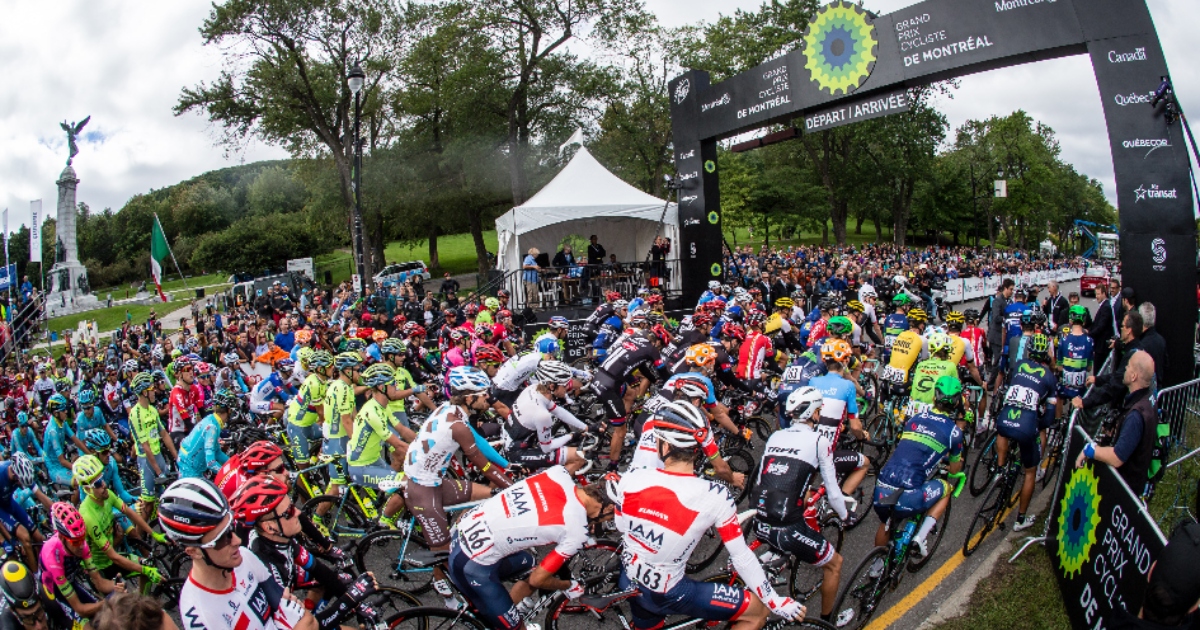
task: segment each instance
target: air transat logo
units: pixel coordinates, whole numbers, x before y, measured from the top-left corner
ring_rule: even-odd
[[[873,72],[878,44],[874,25],[863,9],[843,0],[838,0],[818,10],[817,14],[810,22],[804,36],[806,65],[812,80],[817,82],[820,88],[834,95],[846,95],[858,89]]]

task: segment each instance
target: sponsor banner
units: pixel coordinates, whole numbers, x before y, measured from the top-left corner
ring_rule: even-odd
[[[964,301],[964,287],[963,280],[959,279],[946,280],[945,286],[946,296],[945,298],[947,302],[954,303],[958,303]]]
[[[305,258],[288,260],[286,264],[287,271],[294,271],[302,273],[315,282],[313,259],[309,257]]]
[[[11,289],[18,286],[17,277],[17,267],[14,262],[6,267],[0,268],[0,291]]]
[[[970,300],[979,299],[985,297],[989,294],[986,289],[985,279],[976,277],[964,279],[964,300]]]
[[[1060,485],[1052,505],[1046,545],[1073,628],[1112,628],[1114,611],[1119,607],[1134,614],[1141,608],[1150,568],[1165,548],[1166,540],[1143,506],[1116,472],[1106,464],[1090,462],[1077,469],[1073,464],[1089,439],[1082,429],[1076,425],[1068,443]]]
[[[30,245],[30,262],[42,262],[41,226],[42,200],[33,200],[31,204]]]
[[[1003,279],[993,276],[984,279],[984,287],[985,295],[989,296],[995,293],[999,287],[1002,280]]]

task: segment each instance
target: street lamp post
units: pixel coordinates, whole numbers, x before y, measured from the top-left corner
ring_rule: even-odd
[[[353,236],[357,274],[360,280],[361,289],[364,293],[371,280],[366,276],[363,246],[363,221],[361,203],[361,172],[362,150],[360,138],[361,91],[365,81],[365,74],[357,62],[349,72],[347,79],[349,87],[354,97],[354,107],[353,140],[354,152],[352,176],[354,191]]]

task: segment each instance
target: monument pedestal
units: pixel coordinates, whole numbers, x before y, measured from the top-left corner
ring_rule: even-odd
[[[46,301],[47,317],[56,317],[100,308],[104,305],[91,294],[86,269],[77,256],[76,223],[76,191],[79,180],[69,162],[57,182],[58,188],[56,262],[47,274],[50,282],[50,288]]]

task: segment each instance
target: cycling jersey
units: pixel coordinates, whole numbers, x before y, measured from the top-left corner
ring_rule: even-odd
[[[292,590],[316,587],[323,588],[323,598],[327,601],[332,601],[346,593],[346,585],[336,571],[319,561],[302,545],[294,539],[282,543],[269,540],[253,530],[249,536],[248,547],[268,569],[273,579],[283,587]]]
[[[455,526],[457,542],[472,561],[484,565],[494,565],[507,557],[524,550],[547,545],[555,545],[541,561],[541,567],[554,574],[585,545],[590,534],[586,509],[577,496],[572,476],[562,466],[555,466],[515,484],[462,516]]]
[[[86,526],[87,542],[90,548],[99,551],[91,560],[97,570],[103,570],[111,566],[113,562],[107,554],[107,550],[112,547],[113,535],[113,525],[116,520],[114,512],[119,512],[125,508],[125,502],[110,489],[104,502],[100,502],[90,495],[86,495],[80,504],[78,510],[83,519]]]
[[[693,327],[689,326],[687,330],[681,329],[678,335],[672,339],[672,342],[665,347],[662,352],[662,356],[666,358],[667,362],[673,366],[679,364],[684,361],[687,350],[693,345],[700,344],[707,340],[707,336]]]
[[[776,396],[776,408],[778,421],[782,429],[790,426],[791,420],[786,411],[786,399],[794,392],[802,387],[808,386],[811,379],[824,374],[828,371],[826,365],[811,348],[798,356],[783,372],[782,378]]]
[[[935,395],[935,384],[942,376],[951,376],[957,380],[958,376],[957,361],[931,358],[917,364],[913,374],[913,380],[910,398],[914,402],[929,406],[933,406]]]
[[[46,424],[43,439],[44,463],[48,470],[52,482],[67,485],[71,484],[72,474],[70,468],[62,465],[59,458],[64,456],[68,461],[72,459],[68,452],[68,440],[75,437],[75,433],[70,426],[51,417]]]
[[[151,455],[160,455],[161,443],[160,431],[163,429],[158,411],[153,406],[137,404],[129,410],[129,419],[130,429],[133,435],[134,447],[135,454],[139,457],[145,457],[141,446],[144,442],[149,444]]]
[[[349,466],[368,466],[376,464],[381,458],[384,440],[391,435],[390,424],[387,413],[382,405],[373,396],[362,407],[354,417],[353,430],[349,443],[348,462]]]
[[[288,402],[286,417],[289,423],[298,427],[306,427],[311,426],[318,421],[318,417],[314,410],[316,405],[321,404],[324,398],[327,387],[325,380],[315,374],[309,374],[298,389],[297,395]]]
[[[278,373],[272,372],[269,376],[258,383],[251,392],[249,408],[254,413],[264,414],[270,412],[270,405],[273,400],[282,403],[287,403],[291,395],[294,391],[287,387]]]
[[[961,457],[964,436],[952,417],[936,411],[927,411],[908,418],[894,452],[879,473],[879,482],[901,489],[918,489],[936,475],[943,460],[954,461]]]
[[[494,387],[499,390],[518,391],[534,372],[542,359],[541,353],[535,352],[528,352],[510,357],[500,366],[492,380]]]
[[[89,571],[95,569],[90,549],[86,541],[82,543],[79,556],[73,555],[67,549],[59,534],[55,533],[44,544],[39,554],[40,578],[45,592],[51,599],[65,601],[75,594],[75,587],[91,589]]]
[[[325,419],[323,429],[325,437],[331,439],[350,437],[342,423],[343,414],[354,414],[355,408],[354,393],[353,386],[339,378],[328,382],[322,402]]]
[[[1040,430],[1048,428],[1053,422],[1055,411],[1057,380],[1048,367],[1032,360],[1022,360],[1011,373],[1003,405],[998,417],[997,432],[1002,436],[1018,442],[1023,465],[1027,468],[1035,467],[1040,460],[1036,439]]]
[[[593,333],[597,331],[601,324],[605,322],[616,313],[611,303],[604,303],[597,307],[584,321],[584,325],[587,330]]]
[[[897,337],[903,332],[909,330],[909,323],[907,317],[904,313],[897,312],[889,315],[884,319],[883,326],[884,337],[883,342],[885,355],[890,352]]]
[[[11,532],[15,532],[17,525],[22,525],[30,532],[37,531],[32,520],[27,513],[18,497],[17,491],[22,489],[15,479],[10,479],[9,469],[11,465],[11,460],[0,462],[0,522]]]
[[[200,585],[190,576],[183,586],[179,598],[180,617],[184,630],[290,630],[306,613],[301,604],[283,598],[283,588],[273,577],[269,569],[250,549],[244,547],[239,551],[243,562],[232,571],[229,589],[214,591]]]
[[[219,418],[214,414],[210,414],[198,423],[180,444],[178,451],[178,470],[181,478],[203,477],[206,472],[214,475],[227,460],[228,456],[221,450],[219,442],[222,426]]]
[[[808,385],[821,392],[823,398],[820,413],[819,430],[829,436],[831,441],[835,440],[843,422],[847,419],[857,417],[858,410],[857,403],[857,391],[853,382],[836,373],[829,373],[811,379]]]
[[[1093,366],[1094,354],[1094,343],[1091,337],[1086,334],[1069,334],[1061,340],[1057,354],[1059,366],[1063,369],[1060,384],[1060,392],[1065,397],[1074,397],[1082,394],[1086,386],[1086,377]]]
[[[769,337],[755,330],[747,335],[746,339],[740,346],[738,365],[735,370],[735,376],[740,379],[749,380],[755,380],[761,378],[765,362],[774,355],[773,345]]]
[[[816,431],[807,424],[802,423],[773,433],[767,441],[757,479],[754,485],[757,498],[753,503],[764,523],[773,526],[784,526],[803,521],[807,492],[817,474],[821,474],[830,504],[842,519],[847,515],[843,493],[838,485],[833,456],[834,443],[826,434]]]
[[[659,420],[651,415],[641,428],[640,436],[628,469],[645,468],[662,469],[666,464],[659,458],[658,441],[655,429]],[[714,440],[712,431],[706,420],[706,425],[709,429],[704,440],[700,445],[700,449],[707,458],[711,459],[719,455],[719,449]],[[656,396],[650,400],[657,400],[656,408],[666,403],[666,399]],[[646,406],[650,406],[649,400]]]
[[[82,434],[91,429],[104,428],[107,423],[106,419],[98,407],[93,407],[90,414],[81,411],[76,418],[75,423],[75,432]]]
[[[194,385],[186,389],[181,384],[177,384],[170,392],[168,407],[169,411],[167,427],[170,433],[183,433],[190,429],[194,417],[200,407],[197,403],[202,401],[202,396],[198,387]]]
[[[1021,334],[1007,340],[1002,352],[999,369],[1011,378],[1013,372],[1019,363],[1029,357],[1029,343],[1033,336]]]
[[[30,457],[36,459],[41,459],[43,455],[41,443],[32,427],[19,427],[13,430],[12,439],[12,451],[15,453],[24,453]]]
[[[654,370],[661,367],[664,363],[660,353],[649,340],[640,335],[627,336],[619,343],[615,343],[608,351],[595,376],[595,384],[608,389],[625,382],[634,371],[640,368],[643,374],[655,381]]]
[[[920,357],[925,356],[926,340],[914,330],[904,330],[895,337],[892,344],[888,363],[881,375],[881,380],[899,385],[908,384],[909,373]]]
[[[447,402],[435,409],[426,420],[408,450],[403,471],[410,481],[423,486],[436,487],[441,485],[450,460],[459,449],[459,445],[452,434],[454,424],[466,422],[462,412],[455,406]]]
[[[819,349],[824,340],[829,337],[827,326],[828,321],[825,317],[814,321],[809,331],[806,342],[808,347],[814,349]]]
[[[566,445],[574,436],[569,433],[553,439],[552,432],[555,419],[559,420],[579,431],[586,431],[588,427],[571,413],[538,391],[538,385],[534,384],[525,388],[512,407],[512,413],[504,420],[505,444],[506,449],[527,449],[538,447],[544,453],[554,452]]]

